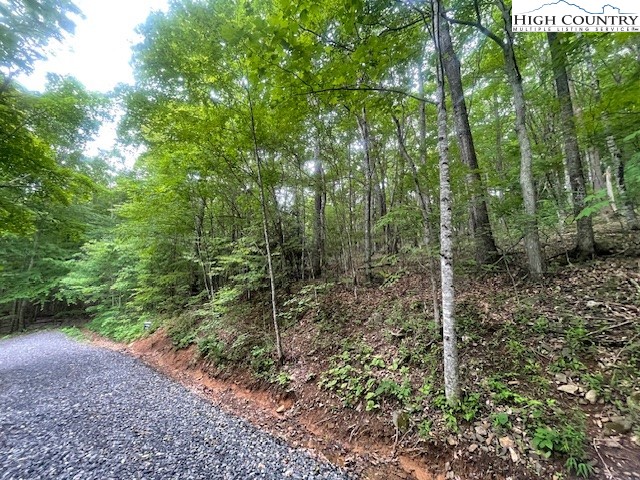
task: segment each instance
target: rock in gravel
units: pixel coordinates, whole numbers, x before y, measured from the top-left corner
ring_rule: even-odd
[[[632,423],[624,418],[620,417],[608,422],[604,425],[604,434],[610,436],[617,435],[629,432],[632,427]]]
[[[504,436],[506,437],[502,437],[499,439],[500,445],[504,448],[511,448],[515,447],[515,443],[513,439],[508,436]]]
[[[476,434],[482,437],[486,437],[487,435],[487,430],[484,426],[480,425],[476,425],[478,426],[475,426],[475,430]]]
[[[513,463],[518,463],[519,461],[519,456],[514,447],[509,447],[509,451],[511,459]]]
[[[567,375],[563,373],[556,373],[555,376],[555,380],[560,383],[565,384],[567,383],[568,379],[567,380]]]
[[[560,391],[574,395],[578,392],[579,388],[577,385],[573,384],[565,384],[567,385],[562,385],[557,388]]]
[[[315,459],[306,451],[294,448],[239,419],[222,412],[206,400],[129,356],[72,341],[57,332],[42,332],[0,340],[0,476],[1,480],[38,479],[72,480],[133,479],[219,480],[234,479],[322,479],[341,480],[349,477],[338,468]]]
[[[593,389],[590,389],[585,395],[585,399],[591,404],[595,404],[597,400],[597,391]]]

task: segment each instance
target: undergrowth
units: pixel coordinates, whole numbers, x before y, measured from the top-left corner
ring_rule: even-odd
[[[144,325],[146,321],[149,321],[149,317],[144,315],[136,318],[120,313],[108,312],[97,316],[86,325],[87,328],[99,334],[120,342],[130,342],[145,335]]]
[[[640,363],[640,326],[631,326],[627,336],[636,339],[615,348],[616,356],[607,364],[601,357],[611,339],[598,334],[612,327],[595,315],[583,314],[562,295],[562,286],[547,290],[551,298],[541,303],[538,296],[520,292],[517,299],[502,288],[467,296],[458,302],[456,313],[461,363],[462,395],[458,404],[450,406],[444,396],[441,337],[431,312],[430,301],[422,296],[425,289],[408,292],[403,284],[407,273],[403,270],[388,278],[367,297],[377,299],[371,304],[360,305],[355,294],[338,284],[307,284],[282,302],[278,317],[285,335],[302,324],[308,337],[288,337],[289,341],[308,342],[301,356],[290,363],[305,362],[305,353],[320,360],[310,367],[318,389],[338,400],[346,408],[388,420],[390,414],[406,416],[406,433],[422,441],[445,441],[472,429],[479,424],[487,425],[497,436],[513,438],[521,452],[535,452],[540,457],[561,463],[567,472],[587,478],[594,470],[589,444],[587,419],[578,404],[586,391],[594,391],[600,404],[626,417],[640,434],[640,387],[637,374]],[[268,299],[260,296],[249,303],[240,298],[239,290],[227,289],[206,305],[197,305],[164,322],[166,332],[176,349],[196,345],[199,355],[219,371],[243,368],[261,381],[288,389],[292,383],[291,370],[276,361]],[[116,319],[101,320],[98,327],[124,339],[141,335],[141,323]],[[581,385],[581,396],[573,396],[558,391],[559,380]],[[349,293],[337,300],[336,295],[345,291]]]
[[[79,328],[72,326],[68,327],[66,327],[60,328],[60,331],[70,338],[77,341],[86,341],[87,338],[85,334]]]

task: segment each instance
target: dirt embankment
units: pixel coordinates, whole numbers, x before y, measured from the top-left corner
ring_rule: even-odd
[[[393,444],[385,445],[369,441],[364,437],[360,437],[360,441],[334,439],[336,424],[340,419],[337,414],[327,416],[327,412],[321,407],[317,409],[308,409],[291,393],[286,394],[269,389],[260,388],[248,375],[224,380],[210,376],[208,365],[198,357],[195,345],[183,350],[176,350],[161,329],[151,335],[127,345],[117,343],[91,333],[88,334],[93,344],[135,356],[159,371],[173,378],[195,393],[204,396],[217,406],[248,421],[254,425],[288,441],[291,445],[304,447],[338,465],[347,467],[361,478],[366,479],[392,480],[397,479],[445,480],[445,463],[434,458],[433,464],[410,452],[394,452]]]

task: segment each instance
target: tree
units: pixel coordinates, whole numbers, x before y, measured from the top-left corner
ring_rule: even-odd
[[[442,1],[436,0],[433,4],[433,27],[437,56],[437,101],[438,145],[440,173],[440,219],[442,314],[444,378],[446,400],[451,405],[455,405],[459,402],[460,392],[455,314],[455,299],[453,273],[453,229],[452,206],[453,201],[451,187],[448,146],[447,117],[444,81],[447,62],[452,62],[444,58],[449,55],[446,36],[441,30],[447,27]],[[440,43],[445,39],[444,45]]]
[[[373,246],[372,232],[374,220],[373,217],[373,161],[371,157],[371,140],[366,107],[363,107],[361,114],[356,115],[361,135],[363,147],[363,160],[364,158],[363,168],[365,181],[364,190],[364,256],[365,269],[367,280],[371,280],[372,276],[372,268]]]
[[[278,361],[282,362],[284,358],[281,339],[280,329],[278,319],[275,278],[270,243],[270,238],[268,230],[267,213],[265,190],[262,171],[262,160],[260,155],[256,130],[256,125],[253,104],[249,90],[247,87],[247,97],[248,101],[251,126],[251,134],[253,141],[253,149],[256,163],[262,218],[262,223],[267,260],[271,295],[272,317],[274,328],[276,347],[276,353]]]
[[[313,141],[313,165],[314,203],[313,236],[312,267],[312,273],[314,277],[320,277],[323,269],[325,258],[325,218],[326,196],[324,182],[324,173],[323,164],[321,156],[321,147],[320,145],[321,137],[317,127],[315,134],[316,138]]]
[[[527,127],[526,103],[522,78],[515,53],[513,33],[511,18],[511,8],[501,0],[495,2],[503,18],[505,36],[504,41],[482,24],[481,12],[478,0],[474,0],[474,7],[476,18],[473,22],[451,19],[452,22],[473,26],[497,44],[503,53],[506,74],[512,91],[515,115],[515,128],[520,148],[520,183],[523,199],[525,215],[525,226],[524,230],[525,250],[528,262],[529,272],[533,280],[540,280],[544,272],[544,260],[540,243],[537,221],[537,202],[533,172],[533,153]]]
[[[3,132],[0,136],[0,235],[7,233],[28,234],[33,232],[39,209],[48,202],[67,204],[74,191],[86,189],[92,183],[82,172],[82,149],[97,131],[106,109],[106,100],[102,96],[88,92],[73,78],[50,77],[45,92],[41,94],[29,94],[13,86],[8,87],[8,92],[0,98],[0,122]]]
[[[563,142],[568,174],[573,202],[573,210],[577,226],[577,243],[575,249],[575,253],[578,258],[592,258],[596,252],[591,215],[581,215],[585,207],[586,187],[574,119],[574,112],[569,85],[566,63],[566,46],[562,42],[562,37],[555,32],[548,32],[547,37],[552,63],[558,100],[560,104],[560,113]]]
[[[445,16],[446,12],[444,5],[442,5],[441,14],[445,20],[438,29],[438,45],[441,50],[443,66],[448,82],[452,98],[454,123],[456,131],[462,159],[469,170],[467,180],[471,192],[470,213],[470,222],[475,243],[475,254],[477,265],[484,265],[494,262],[497,256],[497,251],[490,223],[487,205],[485,198],[486,190],[479,169],[464,93],[459,59],[454,49],[448,23]]]

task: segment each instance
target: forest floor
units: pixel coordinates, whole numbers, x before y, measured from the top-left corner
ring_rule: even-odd
[[[457,277],[457,315],[463,399],[459,408],[448,408],[442,392],[441,347],[432,319],[428,276],[418,268],[400,264],[380,269],[380,285],[364,287],[338,281],[300,284],[282,297],[286,362],[280,368],[272,359],[268,348],[251,344],[252,337],[269,330],[269,307],[260,299],[235,310],[213,326],[184,317],[126,346],[93,336],[93,342],[132,353],[211,399],[214,403],[297,445],[309,447],[365,479],[566,479],[577,475],[605,479],[640,479],[640,235],[611,232],[600,239],[614,253],[586,263],[574,264],[561,255],[543,285],[533,285],[514,267],[473,274],[460,272]]]

